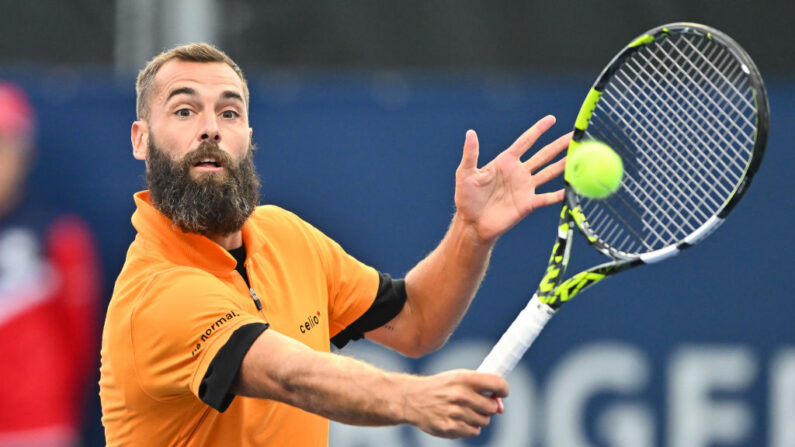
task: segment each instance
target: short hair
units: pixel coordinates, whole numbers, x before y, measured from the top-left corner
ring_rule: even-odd
[[[248,109],[250,95],[247,82],[240,67],[225,53],[212,45],[205,43],[190,43],[192,44],[181,45],[161,53],[149,61],[145,67],[139,72],[136,82],[136,107],[137,119],[147,119],[149,114],[150,99],[154,85],[154,79],[157,73],[164,64],[173,59],[189,62],[200,62],[205,63],[220,62],[225,63],[231,67],[239,77],[242,83],[245,102]]]

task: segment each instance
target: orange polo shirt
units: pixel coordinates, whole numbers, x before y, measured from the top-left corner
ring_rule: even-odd
[[[379,273],[345,253],[340,246],[295,215],[275,206],[259,206],[241,230],[247,254],[245,264],[251,288],[261,302],[260,310],[241,275],[235,269],[236,261],[227,251],[204,236],[182,232],[152,206],[147,190],[135,195],[137,209],[131,218],[137,234],[118,278],[107,313],[102,340],[100,392],[107,445],[164,446],[319,446],[328,444],[328,420],[280,402],[229,395],[229,389],[246,351],[262,330],[276,330],[319,351],[329,352],[329,339],[360,317],[373,304],[379,284]]]

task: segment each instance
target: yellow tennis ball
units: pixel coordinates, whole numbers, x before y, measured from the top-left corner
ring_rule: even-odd
[[[607,145],[599,141],[593,140],[587,140],[582,142],[573,149],[567,158],[564,177],[577,193],[585,197],[599,199],[606,198],[615,192],[620,186],[623,175],[623,164],[620,156]]]

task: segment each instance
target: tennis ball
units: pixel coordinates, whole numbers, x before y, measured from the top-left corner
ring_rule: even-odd
[[[564,177],[577,193],[588,198],[602,199],[611,195],[619,188],[623,175],[623,164],[620,156],[607,145],[599,141],[593,140],[585,140],[571,150],[567,158]]]

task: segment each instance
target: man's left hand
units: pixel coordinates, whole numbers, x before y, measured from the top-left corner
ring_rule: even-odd
[[[461,163],[456,171],[456,182],[455,201],[458,216],[473,227],[481,242],[488,243],[493,241],[516,224],[535,209],[563,201],[564,189],[546,193],[536,193],[536,188],[557,177],[564,171],[565,158],[543,167],[568,146],[572,133],[564,135],[540,150],[527,160],[523,162],[521,158],[537,139],[555,123],[554,116],[545,116],[521,135],[513,144],[482,168],[477,167],[479,145],[476,133],[472,130],[467,131]]]

